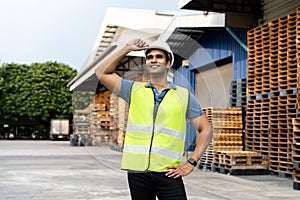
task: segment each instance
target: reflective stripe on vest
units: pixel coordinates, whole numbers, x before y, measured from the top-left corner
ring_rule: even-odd
[[[176,160],[181,159],[182,155],[176,152],[171,151],[154,146],[151,148],[151,152],[156,154],[160,154],[166,157],[172,158]],[[125,145],[123,150],[127,152],[136,153],[141,153],[148,154],[150,147],[144,146],[139,146]]]
[[[167,171],[166,166],[176,166],[180,165],[181,160],[184,150],[184,144],[186,129],[186,112],[188,104],[188,91],[185,89],[177,86],[177,89],[171,89],[168,91],[158,107],[157,115],[154,117],[154,96],[152,88],[145,88],[146,83],[135,82],[132,88],[129,113],[128,118],[128,123],[125,138],[125,142],[123,151],[122,164],[121,168],[125,170],[142,171],[154,171],[158,172]]]
[[[166,135],[183,140],[185,139],[185,134],[186,133],[175,130],[170,129],[165,127],[159,126],[155,126],[154,128],[154,132],[159,132]],[[153,126],[139,125],[132,124],[128,124],[127,128],[127,132],[135,132],[133,131],[140,132],[152,132],[153,128]]]

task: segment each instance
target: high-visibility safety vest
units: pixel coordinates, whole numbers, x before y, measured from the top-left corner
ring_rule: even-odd
[[[121,169],[131,171],[145,171],[162,172],[169,171],[165,168],[168,166],[179,166],[184,152],[184,144],[186,132],[186,113],[188,104],[189,94],[188,90],[178,86],[174,89],[171,89],[167,92],[159,105],[155,107],[154,93],[151,88],[146,88],[146,83],[138,82],[134,82],[131,93],[128,121],[123,151]]]

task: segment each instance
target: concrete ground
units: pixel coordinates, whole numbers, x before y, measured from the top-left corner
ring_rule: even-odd
[[[126,172],[119,170],[122,153],[110,150],[108,146],[102,146],[78,147],[70,146],[68,141],[10,141],[0,140],[0,199],[3,200],[30,200],[34,199],[45,200],[130,200],[126,177]],[[292,183],[294,182],[289,178],[281,178],[274,176],[267,175],[259,176],[234,176],[211,172],[205,172],[199,169],[196,169],[188,176],[184,178],[189,200],[221,200],[225,199],[240,200],[263,200],[270,199],[274,200],[285,199],[285,200],[300,199],[300,190],[293,190]]]

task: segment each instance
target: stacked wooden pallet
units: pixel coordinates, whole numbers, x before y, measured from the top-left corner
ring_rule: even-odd
[[[73,130],[74,138],[76,138],[73,142],[72,140],[72,145],[81,146],[87,146],[91,145],[90,131],[89,124],[89,108],[82,110],[75,110],[73,114]]]
[[[238,174],[266,174],[267,164],[266,157],[257,152],[243,151],[242,132],[243,127],[242,112],[242,108],[205,108],[204,110],[212,126],[213,132],[213,138],[209,146],[206,151],[203,155],[200,160],[199,167],[205,169],[211,168],[211,170],[223,173]]]
[[[213,151],[222,150],[242,150],[243,147],[242,142],[242,109],[240,108],[213,108],[211,112],[212,114],[212,120],[211,122],[213,130]]]
[[[89,134],[89,110],[87,109],[83,110],[75,110],[73,116],[73,134]]]
[[[111,143],[116,144],[119,148],[123,148],[125,135],[127,123],[128,111],[128,106],[126,102],[123,99],[116,96],[112,96],[111,101],[111,113],[110,111],[111,118],[112,124],[111,122],[112,138]]]
[[[292,151],[293,169],[294,184],[293,185],[294,189],[300,190],[300,120],[299,118],[295,119],[294,117],[293,122],[293,134]]]
[[[241,79],[231,81],[230,90],[229,89],[230,97],[230,107],[245,107],[247,102],[247,79],[245,78]]]
[[[209,144],[209,145],[206,150],[201,157],[199,163],[199,167],[205,169],[203,170],[210,169],[211,169],[213,162],[213,140],[211,140]],[[213,109],[211,108],[205,108],[203,109],[210,123],[211,125],[212,123],[213,118],[212,111]]]
[[[252,170],[266,170],[268,162],[266,157],[262,155],[258,152],[246,151],[215,151],[214,156],[214,169],[221,172],[221,170],[226,173],[241,173],[241,171],[248,173]]]
[[[93,97],[93,100],[89,107],[90,115],[89,119],[90,127],[90,135],[92,139],[93,143],[93,145],[99,145],[110,142],[109,141],[110,135],[109,127],[110,129],[110,98],[111,92],[107,91],[98,94]]]
[[[203,108],[212,126],[213,138],[209,146],[203,155],[200,160],[200,167],[207,168],[211,167],[213,164],[213,157],[215,151],[226,150],[233,150],[240,151],[243,149],[242,138],[242,108]]]
[[[255,151],[259,152],[269,157],[269,171],[286,176],[292,176],[293,172],[293,152],[300,150],[292,150],[293,132],[293,127],[292,122],[293,118],[299,118],[299,89],[300,85],[299,78],[300,70],[299,66],[300,58],[300,8],[297,11],[288,15],[272,21],[269,23],[248,31],[248,88],[246,124],[246,150]],[[298,146],[293,148],[300,148]]]
[[[110,142],[114,144],[117,144],[118,132],[117,133],[118,127],[119,116],[118,111],[118,101],[119,97],[117,95],[113,94],[112,93],[110,100],[110,115],[111,121],[110,125],[111,135]]]
[[[125,136],[126,129],[127,125],[128,111],[128,106],[126,102],[123,99],[119,98],[118,101],[118,114],[119,118],[118,125],[118,138],[117,142],[119,147],[122,148],[123,148]]]

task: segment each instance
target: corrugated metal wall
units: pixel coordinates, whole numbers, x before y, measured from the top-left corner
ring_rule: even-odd
[[[188,68],[184,67],[179,67],[176,71],[174,75],[174,82],[178,85],[188,88],[194,92],[196,88],[200,89],[196,85],[196,74],[209,66],[209,68],[214,68],[215,62],[227,60],[219,64],[222,65],[232,62],[232,77],[231,75],[232,80],[236,80],[244,78],[247,78],[247,52],[228,32],[224,29],[218,30],[210,30],[205,32],[198,41],[201,47],[202,48],[197,47],[189,57],[190,65]],[[247,31],[238,31],[240,32],[235,32],[244,43],[246,43],[247,35]]]
[[[208,31],[202,36],[198,42],[204,48],[200,49],[196,49],[189,59],[194,68],[198,68],[212,63],[232,56],[233,64],[233,80],[235,80],[247,77],[247,53],[237,41],[235,41],[233,37],[225,30],[220,31],[216,30],[217,31]],[[245,43],[247,43],[246,38],[247,38],[246,31],[235,32],[241,39]]]
[[[300,7],[300,0],[264,0],[264,3],[263,1],[262,5],[264,16],[264,23],[267,23],[277,18],[287,15],[288,13],[295,12],[296,10],[296,8]]]

